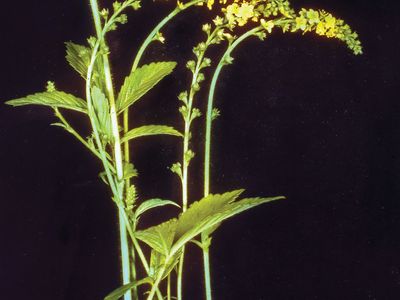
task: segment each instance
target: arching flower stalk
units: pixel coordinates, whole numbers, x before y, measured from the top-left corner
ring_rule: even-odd
[[[260,0],[244,1],[236,0],[222,9],[223,15],[215,18],[213,23],[217,26],[226,26],[231,32],[226,34],[233,38],[227,39],[228,45],[225,51],[216,67],[210,86],[207,106],[206,121],[204,172],[204,197],[208,196],[210,192],[211,141],[212,122],[215,118],[214,98],[215,94],[215,90],[222,68],[225,66],[233,63],[232,52],[236,48],[249,37],[256,36],[262,41],[276,28],[280,28],[283,33],[290,33],[301,32],[304,34],[308,32],[314,32],[318,35],[338,39],[345,43],[350,50],[356,55],[362,54],[362,47],[358,37],[357,33],[352,31],[349,25],[345,24],[343,20],[335,18],[333,15],[323,10],[305,9],[301,9],[297,14],[290,6],[289,1],[279,0]],[[207,300],[212,300],[211,289],[211,283],[209,253],[209,248],[211,244],[210,232],[203,232],[201,236],[201,245],[203,252],[205,284]],[[251,28],[239,36],[235,36],[237,27],[243,27],[246,25]]]

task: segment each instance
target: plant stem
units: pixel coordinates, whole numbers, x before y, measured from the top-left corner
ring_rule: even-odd
[[[156,25],[147,37],[140,47],[136,55],[133,63],[131,69],[131,73],[134,73],[137,69],[145,51],[150,44],[154,39],[154,38],[166,24],[182,11],[204,0],[193,0],[185,4],[180,7],[177,7],[170,13],[160,22]],[[123,113],[123,119],[124,135],[129,131],[129,109],[126,109]],[[130,159],[130,151],[129,140],[124,142],[124,152],[125,156],[124,158],[127,163]],[[126,182],[126,190],[129,188],[130,182],[128,179]]]
[[[233,50],[243,41],[249,37],[253,36],[257,33],[263,29],[259,26],[248,31],[235,40],[232,44],[230,44],[218,63],[211,82],[208,98],[206,120],[205,152],[204,165],[204,197],[209,196],[210,186],[210,168],[211,160],[210,156],[211,148],[211,136],[213,108],[213,103],[216,85],[223,66],[227,65],[226,61],[230,56]],[[209,252],[208,248],[203,250],[204,270],[204,274],[206,293],[206,299],[211,300],[212,298],[211,278],[210,271],[210,265]],[[208,237],[202,235],[202,243],[205,243]]]
[[[167,300],[171,300],[171,278],[170,274],[168,274],[167,281]]]
[[[203,262],[204,270],[205,289],[206,293],[206,299],[212,299],[212,291],[211,284],[210,271],[209,252],[209,248],[205,249],[203,249],[203,258],[204,264]]]
[[[115,100],[108,54],[102,54],[106,86],[110,107],[110,112],[112,131],[114,142],[114,153],[117,177],[117,186],[123,186],[123,173],[122,154],[119,134],[118,121],[116,111]],[[126,229],[126,225],[123,216],[123,208],[119,207],[119,221],[122,268],[123,284],[127,284],[130,283],[130,265],[129,248]],[[101,21],[98,7],[97,0],[90,0],[90,3],[94,20],[97,36],[99,42],[105,44],[105,38],[104,36],[106,31],[101,27]],[[124,296],[124,300],[132,300],[131,292],[129,290]],[[122,202],[123,194],[118,194],[118,201]],[[87,84],[90,86],[90,79]]]
[[[154,297],[155,293],[158,288],[158,286],[162,279],[163,274],[165,271],[167,264],[169,260],[169,257],[167,257],[165,261],[165,263],[159,271],[158,271],[159,273],[157,277],[155,282],[154,283],[147,299],[148,300],[152,300]]]

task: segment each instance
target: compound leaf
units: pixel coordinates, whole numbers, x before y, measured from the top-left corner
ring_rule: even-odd
[[[52,107],[69,109],[84,113],[87,113],[87,105],[85,101],[71,94],[60,91],[51,91],[32,94],[25,97],[11,100],[7,101],[6,104],[14,106],[37,105],[49,106]]]
[[[151,89],[161,80],[172,72],[176,65],[176,62],[155,62],[148,65],[145,65],[137,69],[128,76],[126,77],[123,85],[119,93],[116,104],[118,112],[121,112],[127,108],[138,100]]]

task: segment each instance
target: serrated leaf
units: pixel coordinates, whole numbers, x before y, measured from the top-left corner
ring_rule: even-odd
[[[111,140],[112,136],[111,120],[108,100],[101,90],[95,85],[92,89],[92,98],[93,106],[96,116],[97,123],[99,131],[107,138],[105,139]]]
[[[129,179],[133,177],[137,177],[138,176],[138,172],[135,168],[133,164],[129,163],[128,163],[124,165],[123,179],[125,180]]]
[[[136,232],[137,238],[148,244],[153,249],[167,256],[172,256],[181,250],[184,245],[194,239],[197,235],[215,228],[225,220],[244,211],[262,204],[275,200],[284,199],[282,196],[263,198],[247,198],[240,200],[235,200],[244,190],[238,190],[224,194],[210,195],[204,198],[190,206],[187,211],[183,212],[178,219],[173,219],[159,225],[140,231]]]
[[[176,65],[176,62],[155,62],[148,65],[145,65],[137,69],[132,73],[126,77],[123,85],[119,93],[116,104],[118,112],[121,112],[127,108],[138,100],[151,89],[161,80],[172,72]]]
[[[14,106],[39,105],[61,108],[69,109],[85,113],[87,113],[87,105],[85,101],[71,94],[66,93],[61,91],[54,91],[50,92],[45,92],[29,95],[25,97],[11,100],[7,101],[6,104]]]
[[[117,300],[121,297],[125,295],[125,293],[129,291],[131,289],[137,286],[139,286],[147,283],[148,284],[153,284],[153,282],[152,278],[148,277],[145,278],[138,281],[129,283],[120,287],[116,289],[105,297],[104,300]]]
[[[156,226],[151,227],[147,229],[135,232],[136,238],[142,241],[148,245],[153,249],[166,256],[169,254],[174,239],[177,223],[177,219],[172,219],[168,221]]]
[[[181,235],[180,237],[177,233],[174,239],[178,238],[171,249],[172,254],[178,251],[188,242],[198,235],[205,231],[210,229],[219,224],[225,220],[251,208],[255,207],[264,203],[270,202],[276,200],[285,199],[281,196],[276,197],[260,198],[248,198],[233,202],[227,204],[217,212],[214,213],[201,220],[199,219],[194,220],[193,225],[191,226],[186,225],[189,230]],[[192,214],[193,216],[197,210],[201,216],[202,213],[198,206],[193,208]],[[179,225],[180,217],[178,220],[178,227]],[[184,212],[182,216],[185,214]]]
[[[157,135],[170,135],[175,136],[182,137],[182,134],[178,131],[172,127],[163,125],[147,125],[136,128],[135,128],[126,133],[124,137],[121,140],[121,142],[125,142],[139,137]]]
[[[150,276],[153,278],[157,278],[162,267],[166,264],[165,270],[164,271],[162,275],[162,279],[163,279],[168,276],[168,274],[172,271],[179,261],[181,254],[181,252],[179,252],[174,255],[167,261],[166,262],[166,257],[162,254],[152,249],[151,253],[149,277]]]
[[[87,80],[87,70],[91,60],[92,50],[88,47],[83,46],[72,42],[66,42],[66,58],[69,64],[80,74],[83,79]],[[93,70],[92,79],[94,84],[102,89],[105,87],[104,77],[101,75],[103,71],[103,66],[101,57],[97,57]]]
[[[137,218],[142,214],[147,211],[154,208],[163,206],[168,205],[172,205],[177,207],[180,208],[180,206],[176,203],[170,200],[156,199],[149,199],[140,204],[136,210],[135,213],[136,218]]]
[[[204,198],[199,201],[195,202],[183,213],[179,216],[177,229],[176,230],[176,235],[181,236],[192,228],[198,223],[199,223],[212,214],[221,212],[225,208],[227,204],[232,202],[236,200],[244,191],[243,189],[233,191],[222,194],[211,194]]]

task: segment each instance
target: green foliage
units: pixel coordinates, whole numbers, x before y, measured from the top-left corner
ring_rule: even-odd
[[[22,98],[10,100],[6,102],[6,104],[14,106],[37,105],[41,105],[56,108],[63,108],[73,110],[84,113],[87,113],[87,105],[85,101],[77,97],[67,93],[60,91],[52,91],[48,92],[45,92],[33,94]]]
[[[138,176],[138,172],[132,163],[126,163],[124,166],[124,170],[123,179],[125,180],[129,179],[133,177],[137,177]]]
[[[113,137],[111,123],[110,111],[108,99],[106,97],[98,87],[94,86],[92,89],[92,98],[94,111],[95,115],[94,116],[94,120],[100,133],[105,141],[111,142]]]
[[[145,284],[153,284],[153,281],[151,277],[147,277],[143,279],[141,279],[141,280],[129,283],[118,288],[113,291],[104,298],[104,300],[118,300],[130,290],[134,288],[135,287]]]
[[[165,200],[156,198],[154,199],[150,199],[143,202],[139,205],[135,211],[135,219],[138,219],[142,214],[151,209],[168,205],[176,206],[176,207],[180,208],[180,206],[176,203],[170,200]]]
[[[147,125],[129,129],[128,109],[175,69],[177,63],[170,61],[154,62],[136,69],[147,46],[153,41],[166,42],[161,32],[163,26],[179,12],[195,4],[206,4],[211,9],[215,0],[188,1],[184,4],[178,1],[176,9],[157,25],[147,38],[134,61],[134,71],[126,77],[116,99],[108,55],[111,50],[107,47],[106,35],[128,21],[126,8],[140,9],[140,0],[113,1],[112,8],[98,9],[97,1],[90,1],[95,23],[96,37],[88,37],[88,47],[70,42],[66,42],[66,59],[86,82],[86,101],[72,95],[57,90],[53,82],[48,82],[47,91],[8,101],[7,104],[15,106],[32,105],[43,105],[53,108],[60,122],[53,124],[62,127],[72,134],[103,162],[104,171],[99,176],[111,189],[113,198],[120,209],[120,224],[126,225],[136,251],[148,276],[138,281],[133,277],[134,281],[119,288],[108,295],[104,300],[117,300],[133,288],[146,283],[152,286],[148,299],[152,300],[159,283],[180,263],[177,284],[182,276],[184,247],[188,242],[193,242],[207,252],[212,240],[211,234],[226,220],[253,207],[285,197],[253,198],[238,199],[244,190],[237,190],[222,194],[209,194],[209,174],[205,175],[205,197],[186,208],[191,197],[188,192],[189,166],[196,154],[191,150],[192,136],[191,126],[194,119],[201,117],[201,111],[194,106],[194,100],[206,78],[203,69],[211,66],[211,59],[205,56],[209,46],[227,42],[227,47],[217,67],[211,82],[207,115],[207,130],[205,144],[209,147],[211,143],[211,121],[220,115],[219,110],[212,107],[213,96],[218,77],[223,66],[233,63],[232,51],[247,37],[256,36],[263,41],[276,27],[285,32],[313,32],[318,35],[341,40],[356,54],[362,54],[362,48],[357,34],[343,21],[322,10],[302,9],[298,12],[292,9],[288,0],[266,0],[230,1],[220,0],[222,15],[203,25],[202,30],[208,37],[193,47],[194,59],[188,60],[186,66],[193,75],[190,86],[177,97],[182,102],[179,110],[184,120],[184,130],[180,131],[165,125]],[[155,135],[171,135],[183,138],[182,160],[171,167],[171,171],[179,176],[182,186],[182,213],[177,217],[153,227],[136,231],[138,221],[142,215],[152,209],[169,205],[178,206],[174,201],[157,198],[139,202],[136,187],[129,182],[131,178],[138,176],[138,172],[129,160],[129,142],[136,138]],[[88,138],[82,137],[60,113],[59,108],[69,109],[87,114],[93,126]],[[150,266],[137,239],[151,247]],[[205,166],[210,166],[209,148],[205,152]],[[125,247],[128,254],[128,240],[122,236],[121,248]],[[122,117],[120,113],[124,113],[123,138],[121,125]],[[250,26],[251,30],[236,30],[244,26]],[[124,283],[130,280],[129,275],[124,274]],[[201,241],[195,240],[201,234]],[[123,255],[123,260],[130,255]]]
[[[172,127],[163,125],[147,125],[136,128],[135,128],[126,133],[124,137],[120,140],[123,142],[131,140],[140,137],[158,135],[171,135],[173,136],[182,137],[182,134],[176,130]]]
[[[90,63],[92,50],[88,47],[83,46],[72,42],[66,42],[66,59],[73,69],[79,73],[84,80],[88,79],[87,78],[87,70]],[[95,63],[92,76],[93,84],[98,87],[102,90],[105,90],[105,83],[104,76],[102,76],[103,65],[101,57],[98,57]]]
[[[168,257],[173,255],[180,251],[185,244],[189,242],[198,235],[210,229],[215,230],[218,225],[225,220],[244,211],[261,204],[280,199],[284,199],[284,197],[255,198],[249,198],[237,200],[238,197],[244,190],[237,190],[223,194],[210,195],[193,204],[184,212],[180,215],[178,219],[172,219],[162,224],[139,231],[135,234],[138,239],[144,242],[156,251]]]
[[[165,256],[169,256],[170,252],[174,239],[176,230],[178,224],[176,219],[172,219],[168,221],[156,226],[151,227],[147,229],[140,231],[136,231],[135,235],[137,239],[141,240],[153,249],[158,252]]]
[[[176,62],[155,62],[148,65],[145,65],[137,69],[126,78],[118,96],[116,105],[118,112],[122,112],[137,101],[151,89],[161,80],[172,72],[176,65]]]

